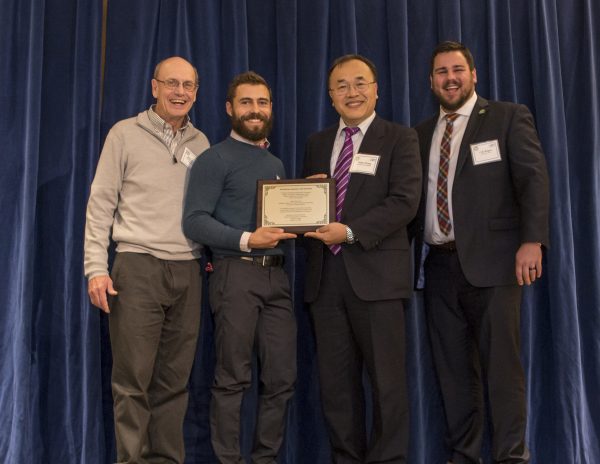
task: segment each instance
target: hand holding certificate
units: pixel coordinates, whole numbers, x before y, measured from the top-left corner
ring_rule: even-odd
[[[302,233],[313,231],[323,226],[335,221],[335,183],[334,179],[318,178],[308,179],[280,180],[259,180],[257,195],[257,227],[278,227],[283,229],[287,232]]]
[[[281,240],[293,239],[297,237],[297,234],[287,233],[282,228],[268,227],[258,227],[250,236],[248,242],[248,247],[251,249],[267,249],[276,247]]]

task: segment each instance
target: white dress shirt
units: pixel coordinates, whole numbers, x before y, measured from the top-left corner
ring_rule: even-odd
[[[346,134],[343,131],[344,128],[348,127],[340,117],[339,125],[332,150],[330,166],[330,175],[333,176],[336,164],[344,143]],[[366,119],[357,126],[360,129],[352,136],[353,148],[353,155],[356,154],[361,144],[365,134],[377,114],[374,111],[373,114]]]
[[[429,156],[429,160],[427,192],[427,199],[425,217],[424,239],[427,244],[441,244],[455,240],[454,226],[447,236],[440,229],[437,216],[437,186],[440,156],[440,147],[446,126],[445,112],[440,107],[440,114],[433,134]],[[462,107],[455,111],[459,116],[455,119],[451,138],[450,159],[447,182],[449,221],[454,225],[453,215],[452,190],[456,169],[458,156],[463,136],[470,116],[477,100],[477,95],[474,91],[472,96]]]

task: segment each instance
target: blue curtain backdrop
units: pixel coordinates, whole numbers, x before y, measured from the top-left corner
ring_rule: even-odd
[[[479,81],[477,92],[487,98],[523,102],[533,111],[551,173],[551,241],[542,281],[526,291],[522,314],[522,353],[528,378],[529,412],[528,441],[535,464],[595,464],[600,462],[600,214],[600,4],[592,0],[109,0],[106,21],[106,62],[102,73],[102,3],[71,0],[2,1],[0,12],[0,163],[0,270],[0,463],[113,463],[114,451],[110,389],[110,353],[105,317],[89,305],[82,270],[83,225],[87,196],[104,136],[115,121],[135,114],[151,105],[150,79],[157,60],[178,54],[193,62],[201,75],[198,100],[190,116],[215,144],[230,131],[223,100],[231,76],[250,68],[265,76],[274,90],[275,123],[271,150],[282,158],[290,177],[300,174],[305,137],[337,120],[326,93],[326,72],[331,61],[341,54],[358,52],[371,58],[379,69],[379,115],[412,126],[436,111],[428,80],[430,50],[445,38],[464,41],[475,55]],[[279,462],[286,464],[329,463],[329,450],[319,403],[313,335],[301,301],[303,250],[296,249],[287,266],[294,285],[299,332],[297,393],[290,407],[286,438]],[[430,360],[420,296],[414,297],[407,309],[408,355],[411,414],[411,464],[444,463],[442,408]],[[210,313],[203,307],[202,331],[190,384],[190,404],[185,424],[187,463],[214,463],[208,435],[208,406],[214,359]],[[256,385],[244,401],[243,448],[251,446]]]

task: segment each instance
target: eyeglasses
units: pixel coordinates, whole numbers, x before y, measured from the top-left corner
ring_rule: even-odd
[[[344,96],[349,92],[352,86],[357,91],[361,93],[365,92],[369,87],[369,85],[373,84],[377,81],[367,82],[361,82],[363,81],[352,84],[348,82],[341,82],[337,87],[328,89],[333,92],[338,96]]]
[[[171,89],[177,89],[181,84],[183,87],[183,89],[190,92],[195,90],[198,86],[198,84],[194,82],[190,81],[185,81],[182,83],[176,79],[172,79],[162,80],[155,78],[156,81],[162,83],[166,88]]]

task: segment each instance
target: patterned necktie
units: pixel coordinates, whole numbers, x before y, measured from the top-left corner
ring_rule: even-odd
[[[349,169],[352,161],[353,153],[353,147],[352,136],[359,131],[359,127],[346,127],[342,130],[345,132],[345,138],[344,143],[336,164],[333,176],[336,182],[336,219],[339,223],[341,219],[341,215],[344,202],[350,177]],[[336,256],[341,250],[341,244],[334,244],[329,246],[332,253]]]
[[[450,221],[448,203],[448,173],[450,161],[451,141],[454,121],[458,116],[457,112],[445,115],[446,125],[440,148],[440,153],[439,170],[437,184],[437,216],[440,229],[444,235],[448,235],[452,229],[452,224]]]

